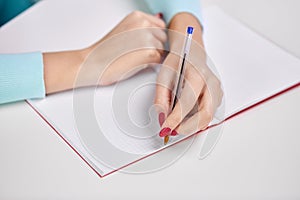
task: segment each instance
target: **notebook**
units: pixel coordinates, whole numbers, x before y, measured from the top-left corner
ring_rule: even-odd
[[[50,95],[41,100],[28,100],[27,102],[56,133],[101,177],[105,176],[147,157],[159,152],[171,145],[176,145],[191,135],[173,137],[167,146],[163,146],[162,139],[158,137],[159,127],[156,113],[152,106],[155,90],[155,83],[157,71],[149,68],[127,80],[107,87],[87,88]],[[203,10],[203,17],[205,21],[205,27],[204,40],[207,53],[214,65],[222,83],[224,94],[223,102],[210,126],[217,125],[238,114],[273,97],[286,91],[299,86],[300,82],[300,60],[251,30],[240,22],[216,7],[211,7]],[[78,46],[88,42],[97,40],[99,35],[103,35],[127,13],[138,7],[133,1],[117,11],[121,14],[107,21],[99,20],[98,27],[103,23],[104,30],[98,30],[98,35],[89,35],[89,29],[73,36],[72,40],[77,41]],[[74,14],[81,9],[80,2],[70,7],[74,19],[79,18]],[[93,21],[92,15],[80,15],[83,21]],[[118,1],[111,2],[105,12],[109,12]],[[68,35],[64,33],[65,27],[60,30],[62,39],[67,39]],[[63,21],[68,17],[59,11],[55,15],[61,15]],[[91,13],[99,13],[99,18],[103,18],[103,13],[91,10]],[[48,50],[50,46],[44,45],[40,50]],[[67,49],[72,47],[66,45],[65,47],[61,46],[57,49]],[[16,52],[28,49],[16,48]]]

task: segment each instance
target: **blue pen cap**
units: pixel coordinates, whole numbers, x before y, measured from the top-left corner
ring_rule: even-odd
[[[192,34],[194,29],[193,27],[189,27],[188,26],[187,31],[188,34]]]

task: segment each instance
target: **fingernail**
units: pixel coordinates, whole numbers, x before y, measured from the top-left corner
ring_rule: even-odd
[[[159,18],[163,19],[164,15],[163,17],[163,13],[159,12],[161,13],[158,13]]]
[[[171,135],[172,136],[174,136],[178,135],[178,132],[174,130],[172,130]]]
[[[165,120],[165,114],[161,112],[160,114],[159,112],[159,118],[158,116],[159,119],[159,123],[161,127]]]
[[[160,137],[164,137],[168,135],[171,131],[171,129],[167,127],[165,128],[164,128],[160,131],[159,135]]]

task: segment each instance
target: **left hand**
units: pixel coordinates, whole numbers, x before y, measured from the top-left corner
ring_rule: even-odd
[[[206,64],[206,55],[203,47],[202,34],[202,29],[197,19],[193,16],[187,13],[180,13],[172,19],[169,29],[172,29],[176,31],[180,30],[182,34],[175,32],[169,35],[170,47],[171,51],[167,56],[162,66],[159,74],[157,80],[155,103],[159,109],[159,120],[162,128],[160,134],[161,137],[168,135],[186,134],[195,133],[206,128],[213,118],[215,112],[222,100],[223,93],[222,91],[220,82]],[[193,36],[190,54],[186,63],[185,74],[185,79],[180,98],[178,100],[173,110],[171,110],[172,96],[172,91],[177,83],[178,67],[182,59],[177,55],[181,55],[182,47],[184,43],[184,38],[187,25],[188,26],[194,26],[195,30]]]
[[[135,11],[129,14],[104,37],[94,44],[86,48],[72,51],[43,53],[44,69],[44,74],[46,93],[49,94],[66,90],[72,89],[76,87],[82,87],[100,85],[109,85],[124,79],[128,78],[143,69],[150,66],[149,63],[160,63],[163,53],[162,49],[167,38],[165,31],[165,24],[163,20],[156,16],[138,11]]]

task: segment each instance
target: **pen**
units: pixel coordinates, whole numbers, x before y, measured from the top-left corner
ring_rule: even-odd
[[[174,95],[173,94],[173,99],[171,107],[171,110],[173,110],[176,104],[182,89],[184,79],[185,65],[186,59],[188,55],[189,55],[192,38],[192,36],[194,28],[189,26],[187,29],[187,35],[185,39],[184,47],[183,52],[183,57],[182,62],[179,69],[179,73],[178,75],[177,82],[175,90],[176,91]],[[169,139],[169,135],[166,135],[164,138],[164,145],[166,145],[168,143]]]

